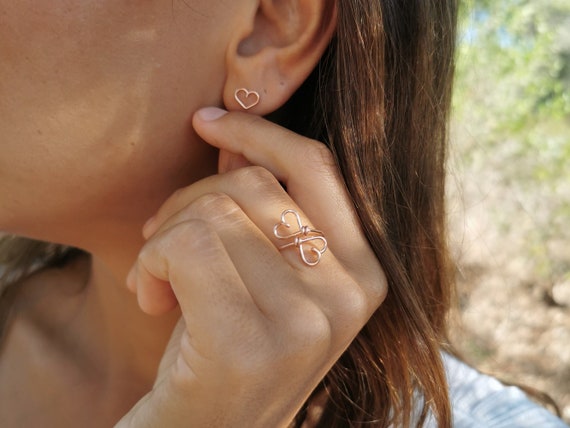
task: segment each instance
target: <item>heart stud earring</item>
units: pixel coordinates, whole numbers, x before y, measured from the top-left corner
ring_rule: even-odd
[[[260,95],[258,92],[249,90],[244,88],[240,88],[236,90],[234,95],[236,100],[244,110],[248,110],[259,104],[260,100]]]

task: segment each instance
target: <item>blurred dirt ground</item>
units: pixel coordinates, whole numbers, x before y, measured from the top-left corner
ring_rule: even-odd
[[[525,228],[521,222],[532,213],[512,211],[511,227],[500,228],[493,214],[502,206],[507,206],[514,195],[509,190],[497,185],[480,171],[473,175],[466,171],[451,174],[451,188],[449,200],[451,241],[452,249],[457,260],[459,296],[459,322],[452,331],[454,342],[474,366],[507,382],[521,383],[548,393],[558,404],[566,422],[570,424],[570,243],[554,239],[547,243],[559,266],[566,266],[567,270],[547,281],[536,273],[536,267],[525,248]]]

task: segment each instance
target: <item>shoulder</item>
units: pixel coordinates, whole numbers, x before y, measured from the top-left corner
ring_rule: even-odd
[[[90,257],[85,254],[75,256],[63,265],[46,267],[39,270],[17,283],[17,294],[13,303],[12,311],[17,318],[31,320],[38,318],[39,324],[44,325],[51,319],[61,315],[66,305],[73,304],[85,289],[90,268]]]
[[[453,357],[444,353],[443,358],[447,374],[454,424],[455,428],[473,428],[477,427],[494,428],[532,427],[551,428],[563,428],[568,426],[544,408],[534,403],[518,388],[504,385],[494,378],[481,373]]]

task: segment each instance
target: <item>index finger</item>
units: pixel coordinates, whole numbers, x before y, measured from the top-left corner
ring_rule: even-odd
[[[253,164],[267,169],[280,181],[286,185],[287,192],[312,222],[314,226],[326,234],[329,246],[346,269],[358,277],[377,284],[379,279],[384,277],[383,271],[363,232],[357,213],[332,154],[324,144],[297,134],[257,116],[239,112],[228,112],[215,108],[206,108],[197,112],[193,118],[193,124],[196,131],[205,141],[214,146],[242,156]],[[380,291],[384,291],[383,284]]]
[[[198,111],[194,116],[193,124],[196,131],[205,141],[214,146],[242,156],[255,165],[261,166],[268,170],[285,185],[289,194],[312,220],[323,230],[336,230],[340,227],[351,236],[365,239],[355,210],[332,154],[324,144],[297,134],[257,116],[239,112],[228,112],[215,108],[206,108]]]

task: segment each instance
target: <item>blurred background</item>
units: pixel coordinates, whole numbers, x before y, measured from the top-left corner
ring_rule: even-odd
[[[559,405],[566,422],[570,422],[570,0],[466,0],[463,5],[460,22],[460,38],[454,99],[449,179],[449,206],[452,249],[457,259],[460,308],[459,321],[453,332],[454,339],[470,363],[507,381],[518,382],[537,388],[551,395]]]

